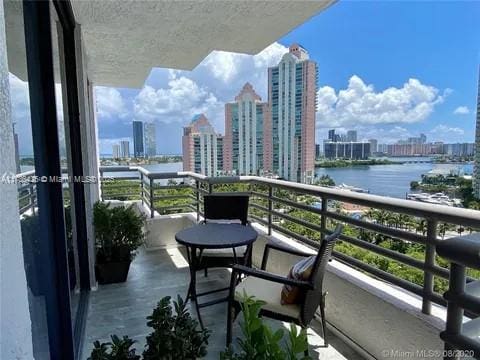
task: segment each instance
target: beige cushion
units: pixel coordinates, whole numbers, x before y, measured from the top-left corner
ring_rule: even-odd
[[[294,265],[289,271],[288,278],[298,280],[304,281],[309,279],[317,256],[312,256],[301,260]],[[290,304],[300,303],[303,301],[305,293],[304,290],[300,289],[299,287],[285,284],[282,289],[281,294],[281,302],[283,305]]]
[[[244,279],[235,289],[235,300],[242,301],[244,290],[248,296],[254,296],[255,299],[263,301],[267,303],[261,307],[266,310],[295,318],[300,318],[300,306],[296,304],[281,305],[281,298],[282,284],[273,282],[251,276]]]
[[[224,249],[207,249],[203,250],[202,255],[202,256],[215,257],[233,257],[233,250],[230,248],[226,248]],[[236,257],[242,257],[244,256],[246,251],[247,251],[247,246],[242,246],[235,248]]]

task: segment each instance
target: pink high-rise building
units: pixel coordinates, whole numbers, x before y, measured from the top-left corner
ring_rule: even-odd
[[[265,173],[271,171],[272,159],[271,121],[268,104],[261,101],[261,97],[256,93],[251,84],[246,83],[240,92],[235,98],[235,102],[225,104],[225,134],[223,151],[224,169],[228,174],[245,175],[249,175],[253,174],[260,175]]]
[[[317,77],[317,63],[310,60],[307,51],[297,44],[293,44],[277,66],[268,69],[268,92],[272,126],[272,171],[282,178],[298,182],[311,183],[314,177],[315,155],[315,124]]]
[[[198,114],[193,117],[191,122],[188,126],[184,127],[184,131],[182,139],[183,161],[183,171],[190,171],[209,176],[215,176],[222,172],[223,168],[223,137],[215,132],[213,127],[204,114]]]

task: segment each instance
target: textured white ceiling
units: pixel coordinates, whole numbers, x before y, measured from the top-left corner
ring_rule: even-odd
[[[153,67],[158,67],[191,70],[197,65],[213,50],[220,50],[252,54],[256,54],[291,30],[328,6],[336,0],[258,1],[246,0],[160,1],[146,1],[72,0],[76,21],[81,25],[86,49],[90,81],[97,85],[124,87],[141,87]]]

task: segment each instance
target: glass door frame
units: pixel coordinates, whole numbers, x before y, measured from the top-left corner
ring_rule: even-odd
[[[76,55],[75,28],[76,24],[70,1],[39,1],[23,0],[25,34],[33,145],[35,156],[35,169],[37,178],[57,176],[61,177],[61,172],[57,116],[56,112],[54,68],[53,63],[50,7],[54,5],[62,30],[60,36],[63,47],[63,57],[65,68],[65,82],[67,97],[64,105],[68,106],[69,133],[64,135],[69,137],[71,152],[71,170],[74,177],[83,179],[83,166]],[[86,318],[90,285],[86,215],[84,186],[82,181],[73,181],[74,203],[73,213],[75,217],[81,295],[73,325],[70,304],[69,272],[66,241],[62,187],[61,183],[37,183],[37,193],[38,205],[40,209],[39,218],[41,229],[39,236],[43,252],[42,261],[45,272],[43,280],[44,284],[50,357],[54,359],[74,359],[78,357]]]

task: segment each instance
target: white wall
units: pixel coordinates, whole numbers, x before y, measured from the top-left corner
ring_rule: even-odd
[[[24,265],[16,184],[6,184],[2,182],[0,186],[0,319],[1,323],[0,330],[0,359],[33,359],[30,315],[28,306],[27,287]],[[15,164],[13,135],[7,59],[3,2],[0,0],[0,178],[7,173],[15,173],[16,169]]]

